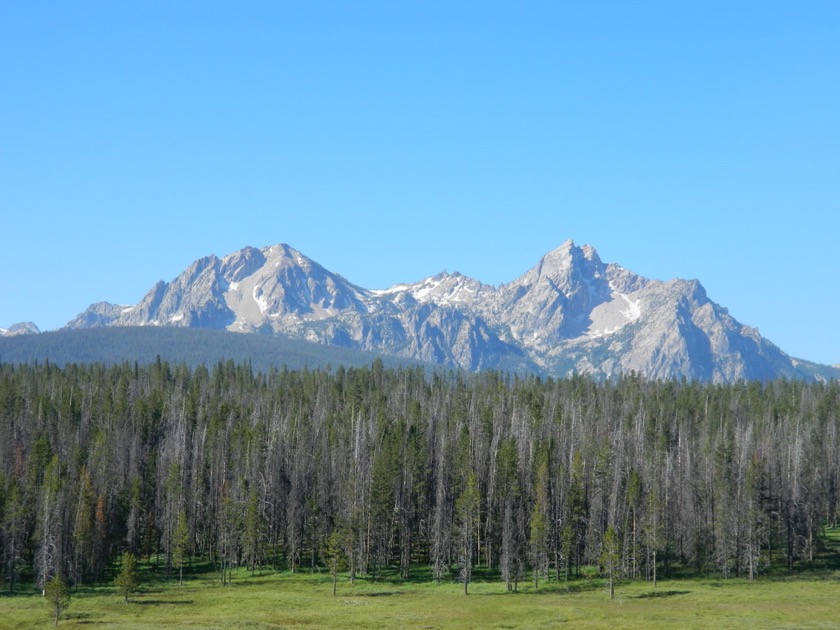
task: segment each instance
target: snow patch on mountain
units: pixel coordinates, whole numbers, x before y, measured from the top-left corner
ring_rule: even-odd
[[[616,333],[629,324],[641,318],[641,298],[634,299],[623,293],[614,292],[609,301],[601,303],[592,310],[589,317],[590,325],[585,334],[589,338],[594,339],[609,336]]]
[[[569,239],[512,282],[495,287],[460,274],[443,272],[415,283],[400,283],[386,289],[370,290],[355,285],[284,243],[260,249],[248,247],[223,257],[209,256],[197,260],[171,282],[158,282],[136,306],[120,306],[102,302],[91,306],[66,326],[71,329],[104,326],[164,325],[201,327],[276,334],[474,370],[487,368],[538,371],[560,376],[581,371],[607,377],[632,370],[652,378],[687,378],[721,382],[744,378],[807,377],[813,367],[795,362],[752,329],[735,321],[726,309],[710,301],[702,285],[694,280],[661,281],[644,278],[614,263],[604,264],[592,246],[578,247]]]
[[[261,313],[265,314],[269,308],[269,302],[263,294],[262,288],[258,286],[254,286],[252,293],[253,298],[257,305]]]

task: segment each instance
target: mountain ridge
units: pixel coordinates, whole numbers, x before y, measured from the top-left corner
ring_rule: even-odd
[[[442,272],[417,282],[398,284],[386,289],[366,289],[327,269],[285,243],[259,248],[247,247],[219,258],[215,254],[197,259],[170,282],[158,281],[136,305],[93,304],[64,327],[72,330],[108,326],[169,326],[203,328],[282,336],[470,370],[495,369],[538,372],[554,376],[583,372],[606,378],[632,371],[652,379],[684,378],[726,383],[741,379],[822,378],[837,376],[833,368],[791,358],[752,328],[735,320],[726,309],[710,300],[700,280],[654,280],[639,275],[615,263],[604,263],[594,248],[567,240],[514,280],[494,287],[459,273]]]

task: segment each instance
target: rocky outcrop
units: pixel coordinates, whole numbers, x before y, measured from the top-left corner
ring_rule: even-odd
[[[363,289],[284,244],[259,249],[248,247],[220,259],[212,255],[198,260],[171,282],[158,282],[138,304],[127,307],[98,302],[67,324],[68,329],[107,326],[184,326],[281,335],[473,370],[488,369],[535,371],[560,377],[578,371],[605,378],[632,371],[654,379],[684,378],[727,383],[741,379],[814,378],[834,369],[794,360],[752,329],[739,323],[722,307],[711,301],[698,280],[651,280],[611,263],[605,265],[593,248],[568,241],[542,257],[536,265],[514,281],[495,288],[458,273],[442,273],[416,283],[398,285],[384,290]]]

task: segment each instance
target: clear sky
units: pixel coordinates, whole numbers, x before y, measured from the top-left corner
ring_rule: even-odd
[[[513,280],[568,238],[595,246],[602,258],[654,279],[699,278],[713,299],[793,356],[840,364],[840,2],[679,2],[487,2],[342,2],[3,1],[0,6],[0,326],[31,320],[44,330],[60,327],[95,301],[136,304],[158,279],[171,280],[197,257],[284,242],[362,287],[377,288],[423,279],[446,268],[495,285]]]

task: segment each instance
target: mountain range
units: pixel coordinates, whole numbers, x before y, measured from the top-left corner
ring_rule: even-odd
[[[613,263],[604,264],[593,247],[568,241],[542,257],[536,265],[514,281],[500,286],[487,285],[459,273],[444,272],[415,283],[398,285],[382,290],[365,289],[326,269],[285,243],[263,248],[246,247],[221,258],[211,255],[198,259],[172,281],[156,283],[137,305],[120,305],[104,302],[93,304],[66,325],[66,329],[149,326],[201,328],[279,336],[476,371],[490,369],[563,376],[577,372],[607,378],[632,371],[652,379],[684,378],[712,382],[747,380],[838,378],[840,369],[791,358],[752,328],[736,321],[725,308],[710,300],[698,280],[651,280]],[[37,328],[29,324],[16,332],[36,332]]]

